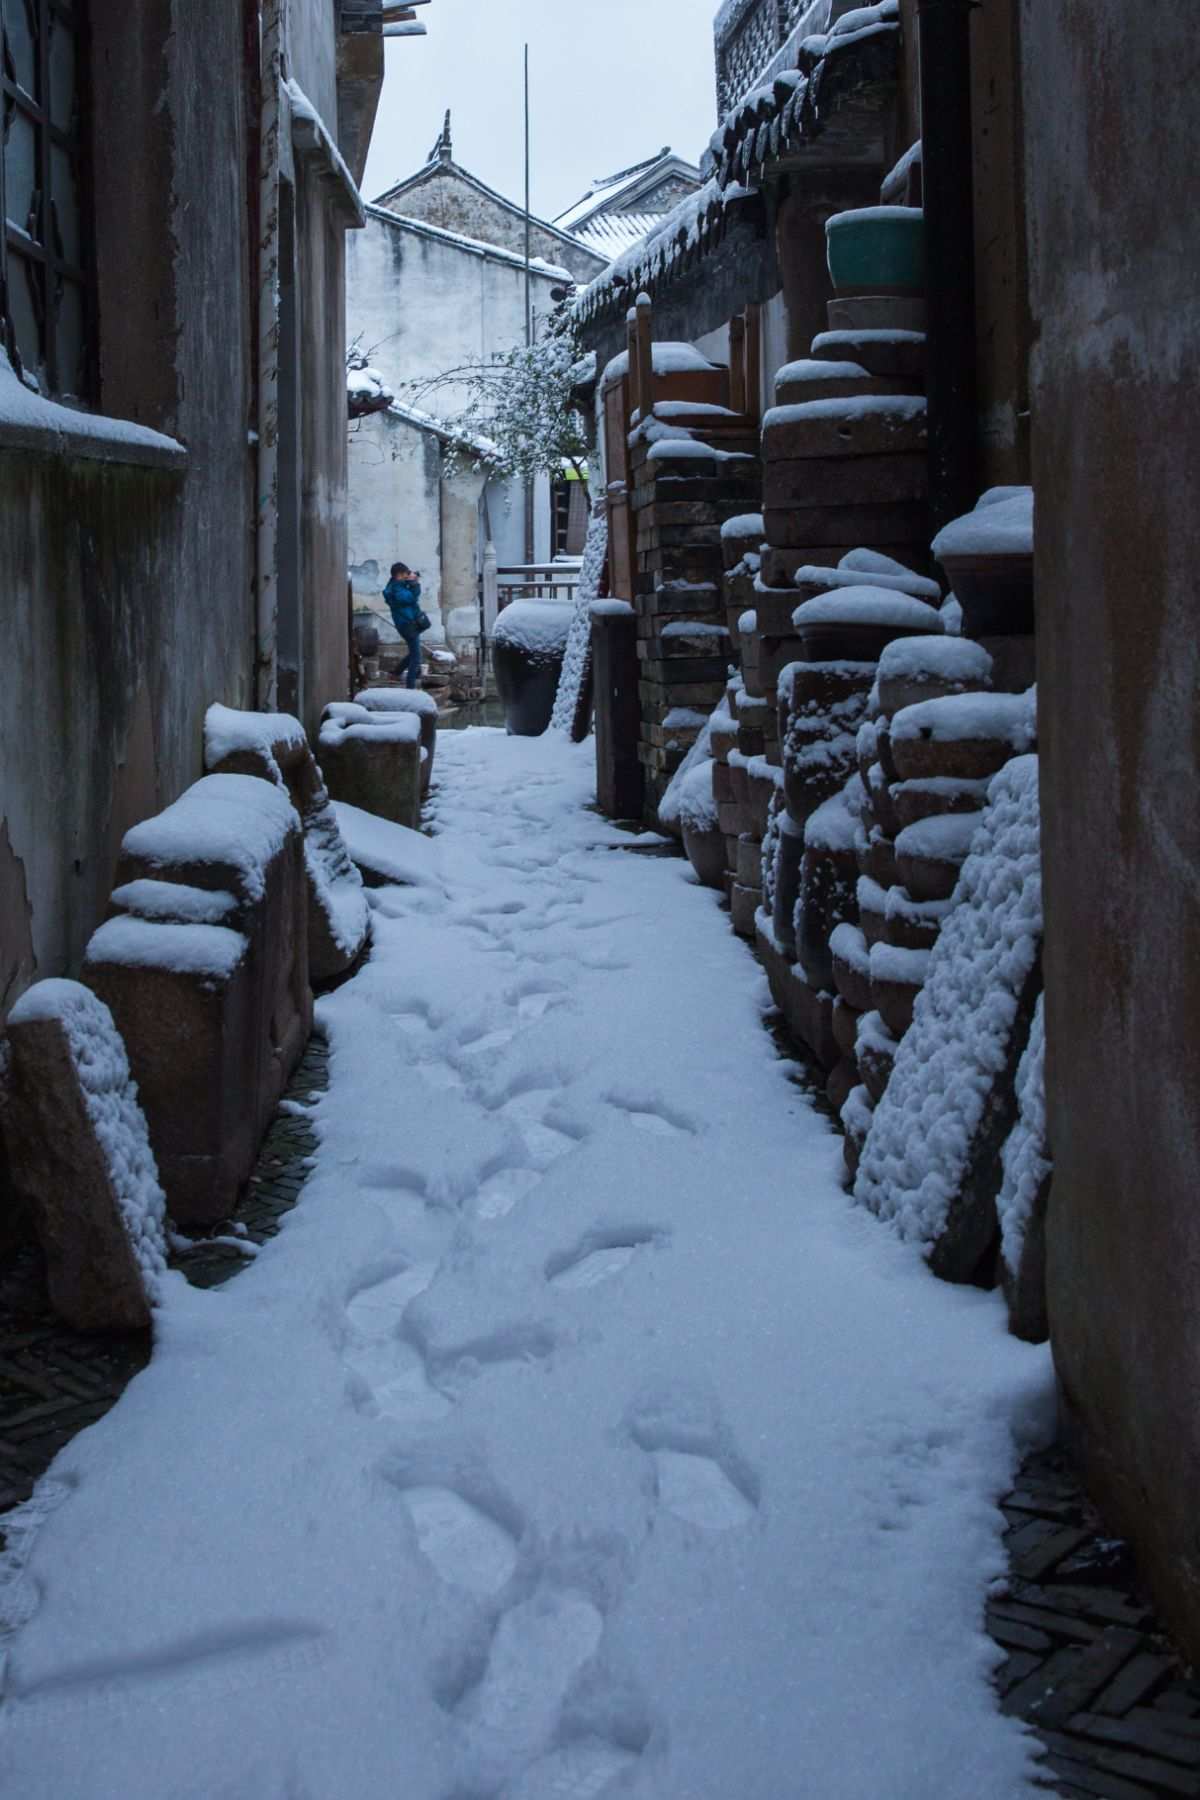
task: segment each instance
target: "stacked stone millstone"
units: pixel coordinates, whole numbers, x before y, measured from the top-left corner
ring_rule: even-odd
[[[721,526],[758,502],[759,480],[756,435],[738,427],[736,416],[730,413],[728,429],[705,413],[704,429],[694,428],[691,416],[667,423],[656,416],[637,426],[630,437],[631,503],[636,522],[639,685],[642,729],[638,755],[646,774],[646,812],[652,822],[670,780],[722,695],[731,657],[731,641],[725,614]]]
[[[740,624],[743,615],[754,608],[756,583],[760,573],[764,523],[761,514],[740,514],[727,521],[721,528],[721,542],[724,565],[722,592],[726,625],[730,633],[732,650],[737,662],[741,663]]]
[[[808,568],[793,596],[792,632],[801,658],[783,668],[777,684],[785,814],[773,840],[772,909],[759,920],[759,947],[776,999],[790,1028],[830,1074],[829,1093],[840,1104],[857,1084],[853,1033],[837,1015],[834,960],[830,946],[844,926],[857,923],[857,838],[862,834],[867,797],[857,771],[858,730],[866,714],[879,655],[894,638],[940,631],[940,616],[928,599],[903,589],[902,581],[927,591],[933,585],[916,576],[891,573],[891,586],[871,585],[858,575],[845,586],[842,571]]]
[[[926,979],[931,951],[950,912],[959,873],[980,824],[990,778],[1029,743],[1029,702],[1025,696],[988,692],[992,660],[982,645],[960,638],[935,637],[895,644],[882,656],[869,717],[858,734],[859,768],[869,801],[859,841],[858,926],[841,926],[833,944],[835,981],[846,1015],[856,1014],[856,1051],[861,1083],[845,1113],[847,1165],[853,1176],[873,1109],[885,1092],[899,1042],[912,1023],[914,1005]]]

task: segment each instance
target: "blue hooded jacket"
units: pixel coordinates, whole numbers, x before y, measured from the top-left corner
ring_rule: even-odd
[[[392,578],[383,592],[397,630],[404,633],[406,629],[410,631],[416,628],[421,609],[420,605],[421,587],[419,581],[412,577]]]

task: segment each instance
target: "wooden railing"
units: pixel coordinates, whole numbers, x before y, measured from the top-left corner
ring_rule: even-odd
[[[577,558],[561,562],[498,567],[498,602],[501,609],[511,601],[517,599],[550,600],[555,599],[570,600],[574,598],[580,579],[581,563]]]

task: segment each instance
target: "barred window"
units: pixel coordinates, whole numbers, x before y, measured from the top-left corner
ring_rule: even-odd
[[[86,63],[84,0],[0,0],[0,21],[3,27],[0,96],[3,106],[3,152],[0,175],[4,233],[0,243],[0,312],[6,348],[16,368],[48,395],[83,400],[94,398],[93,318],[95,313],[88,220],[83,104]]]

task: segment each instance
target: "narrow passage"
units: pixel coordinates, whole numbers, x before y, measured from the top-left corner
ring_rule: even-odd
[[[5,1572],[11,1633],[0,1727],[0,1791],[36,1800],[724,1800],[1013,1800],[1033,1790],[1030,1739],[997,1709],[989,1678],[1001,1655],[982,1630],[987,1585],[1005,1569],[997,1506],[1023,1445],[1048,1437],[1049,1356],[1009,1338],[997,1296],[944,1286],[841,1190],[839,1140],[792,1081],[762,1023],[766,984],[684,862],[624,854],[625,838],[590,811],[592,750],[478,730],[443,736],[426,884],[374,890],[376,950],[361,974],[318,1008],[331,1045],[331,1088],[314,1106],[322,1146],[299,1208],[238,1283],[211,1293],[172,1283],[153,1362],[107,1418],[68,1448]]]

